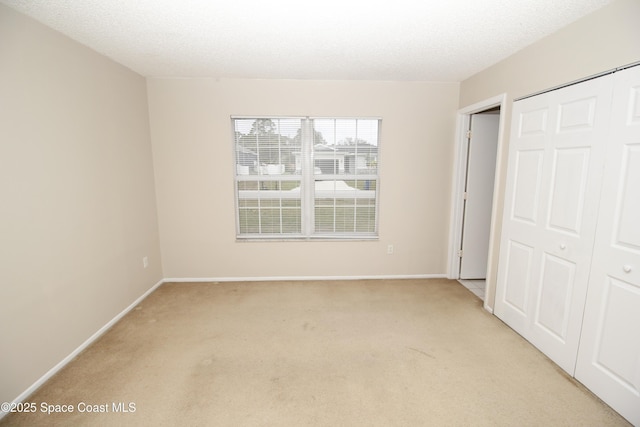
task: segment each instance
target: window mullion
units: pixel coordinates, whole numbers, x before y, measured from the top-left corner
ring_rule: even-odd
[[[258,213],[257,217],[258,221],[258,232],[261,233],[262,233],[262,212],[263,214],[262,205],[262,200],[259,194],[257,201],[258,203]]]
[[[334,234],[337,229],[337,198],[335,190],[336,183],[336,179],[334,177],[333,183],[334,187],[333,198],[333,203],[332,230]],[[333,132],[334,130],[333,141],[334,147],[337,146],[338,141],[337,136],[337,120],[333,119]],[[339,167],[337,171],[335,166],[336,160],[336,153],[334,150],[333,157],[334,157],[333,162],[333,174],[340,174]]]
[[[306,118],[302,120],[301,142],[302,160],[302,192],[301,197],[303,222],[302,226],[304,235],[308,237],[313,234],[314,228],[314,205],[314,188],[315,190],[314,173],[313,146],[313,120]]]

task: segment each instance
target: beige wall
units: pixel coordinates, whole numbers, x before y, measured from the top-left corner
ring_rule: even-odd
[[[446,265],[455,112],[458,105],[458,83],[405,83],[383,82],[183,79],[148,79],[150,115],[164,274],[170,278],[207,278],[408,275],[446,274]],[[235,242],[233,148],[230,123],[230,115],[382,116],[380,159],[380,241],[336,242]],[[394,244],[395,254],[387,255],[388,244]]]
[[[640,61],[640,0],[618,0],[593,13],[462,82],[460,93],[460,109],[502,93],[507,93],[507,106],[505,126],[506,131],[502,154],[503,159],[507,158],[511,106],[513,99],[580,79],[624,65]],[[497,272],[499,245],[499,229],[497,235],[493,236],[494,247],[492,271]],[[502,206],[505,182],[503,177],[500,182],[499,205]],[[501,177],[506,176],[506,160],[499,172]],[[489,289],[487,298],[490,302],[493,298],[493,289]],[[495,281],[489,285],[494,288]],[[501,211],[497,217],[501,220]]]
[[[13,400],[162,278],[158,238],[145,80],[140,76],[20,14],[0,4],[0,324],[3,328],[0,343],[0,402]],[[149,256],[150,268],[142,269],[142,256]]]

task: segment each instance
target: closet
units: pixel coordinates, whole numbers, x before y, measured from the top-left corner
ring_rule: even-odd
[[[635,66],[514,102],[496,293],[495,314],[635,425],[640,425],[640,66]]]

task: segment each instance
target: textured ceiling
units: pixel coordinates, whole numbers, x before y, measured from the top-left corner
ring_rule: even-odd
[[[585,15],[607,4],[611,0],[325,0],[314,2],[294,0],[1,0],[4,4],[34,18],[145,76],[162,77],[231,77],[254,78],[461,81]]]

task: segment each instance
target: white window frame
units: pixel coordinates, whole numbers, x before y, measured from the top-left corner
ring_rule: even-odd
[[[236,239],[240,241],[267,240],[377,240],[379,236],[380,176],[380,155],[379,151],[382,119],[378,117],[320,117],[298,116],[231,116],[231,125],[233,148],[236,232]],[[252,120],[263,119],[279,120],[293,119],[301,121],[301,174],[278,174],[270,175],[240,174],[237,169],[238,165],[236,146],[235,120],[248,119]],[[374,174],[317,174],[314,158],[314,120],[377,120],[377,164]],[[241,233],[239,182],[245,181],[272,181],[300,181],[301,233]],[[374,193],[374,230],[370,232],[343,231],[323,232],[315,232],[315,219],[316,181],[320,175],[324,181],[339,180],[368,180],[375,181],[375,190],[357,190],[350,194],[348,198],[358,199],[362,198],[371,199]],[[243,199],[261,198],[260,189],[254,192],[243,190]],[[283,200],[297,198],[286,190],[279,190],[278,199]],[[354,207],[354,221],[356,221],[355,213],[358,207]],[[332,198],[339,199],[333,191]]]

